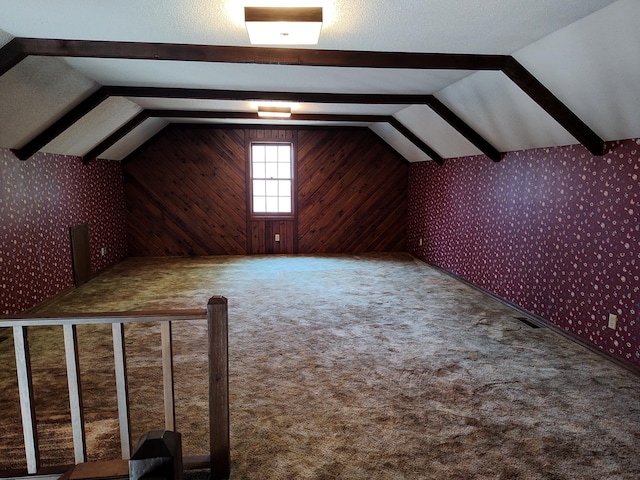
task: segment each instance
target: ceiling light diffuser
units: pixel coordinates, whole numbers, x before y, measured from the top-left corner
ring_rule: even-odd
[[[322,7],[245,7],[245,21],[251,44],[258,45],[312,45],[318,43],[323,20]]]
[[[287,107],[276,107],[260,106],[258,109],[258,116],[262,118],[291,118],[291,109]]]

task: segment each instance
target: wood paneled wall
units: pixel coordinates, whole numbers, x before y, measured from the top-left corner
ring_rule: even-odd
[[[298,132],[298,219],[299,251],[306,253],[329,253],[371,251],[405,251],[408,179],[408,164],[402,160],[373,133],[365,128],[344,130],[302,130]]]
[[[281,244],[271,248],[260,241],[260,232],[268,230],[268,225],[253,224],[247,215],[246,160],[245,150],[248,138],[256,135],[256,130],[220,128],[188,125],[171,125],[125,161],[124,170],[129,252],[133,256],[204,255],[289,252],[292,246]],[[329,253],[375,251],[401,251],[405,249],[408,174],[409,166],[393,152],[373,133],[366,129],[298,129],[298,166],[297,225],[284,225],[283,230],[297,232],[298,253]]]
[[[246,254],[246,210],[245,143],[243,130],[215,129],[208,127],[172,125],[168,127],[124,164],[125,197],[130,255],[137,256]]]

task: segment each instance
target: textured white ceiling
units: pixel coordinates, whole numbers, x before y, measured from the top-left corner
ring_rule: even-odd
[[[498,72],[478,72],[445,89],[436,96],[447,105],[481,135],[500,151],[509,151],[533,148],[540,146],[554,146],[576,143],[576,140],[539,106],[503,74]]]
[[[242,64],[162,61],[150,60],[89,59],[74,58],[66,60],[71,66],[104,85],[120,85],[137,86],[203,88],[296,92],[353,93],[390,93],[423,94],[433,93],[471,73],[467,71],[385,69]]]
[[[640,32],[636,25],[640,14],[640,0],[620,0],[619,1],[544,38],[515,53],[515,57],[604,140],[618,140],[640,136],[640,66]],[[572,144],[578,142],[501,73],[477,72],[443,89],[436,96],[446,104],[497,148],[503,151]]]
[[[325,21],[318,48],[358,50],[481,53],[497,53],[510,54],[539,39],[613,2],[613,0],[406,0],[399,1],[379,0],[301,0],[285,2],[275,0],[111,0],[107,1],[67,0],[1,0],[0,5],[0,27],[15,36],[81,39],[235,45],[249,45],[243,19],[243,6],[272,4],[321,5],[325,7]]]
[[[98,87],[94,82],[71,68],[61,59],[37,57],[29,57],[0,77],[0,147],[19,148],[34,136],[49,125],[78,102]]]
[[[616,140],[640,136],[640,0],[622,0],[574,24],[569,26],[518,52],[516,58],[530,70],[535,72],[538,79],[554,92],[561,92],[563,101],[572,111],[585,121],[606,140]]]
[[[604,140],[640,137],[640,30],[636,26],[640,11],[639,0],[496,0],[417,0],[394,2],[387,0],[298,0],[297,5],[323,5],[325,22],[318,47],[324,49],[453,53],[512,54]],[[270,91],[364,93],[433,94],[500,151],[578,143],[563,128],[500,72],[398,70],[226,64],[100,59],[29,59],[0,77],[0,147],[18,148],[96,88],[96,84]],[[243,20],[243,6],[273,4],[267,0],[112,0],[108,2],[72,0],[1,0],[0,5],[0,46],[15,36],[29,37],[248,46]],[[256,111],[253,103],[133,98],[119,106],[92,113],[44,149],[82,155],[142,108]],[[304,113],[392,114],[445,158],[474,154],[479,150],[425,106],[308,105],[299,106]],[[104,158],[119,159],[164,126],[163,120],[146,121],[105,153]],[[429,158],[388,124],[377,124],[370,127],[412,162]],[[213,120],[197,120],[202,123],[221,123]],[[257,121],[234,121],[242,125]]]
[[[0,46],[3,46],[10,41],[13,37],[12,35],[11,35],[7,32],[3,30],[0,30]]]

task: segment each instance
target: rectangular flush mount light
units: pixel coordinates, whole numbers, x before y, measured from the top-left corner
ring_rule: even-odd
[[[322,7],[245,7],[245,21],[251,44],[260,45],[309,45],[318,43],[323,20]]]
[[[262,118],[291,118],[291,109],[286,107],[277,107],[260,106],[258,109],[258,116]]]

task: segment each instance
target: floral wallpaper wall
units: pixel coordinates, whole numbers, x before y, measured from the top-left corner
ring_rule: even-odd
[[[445,269],[512,302],[597,346],[611,355],[640,366],[640,138],[608,143],[605,157],[593,157],[580,145],[508,153],[499,164],[480,156],[447,160],[441,168],[433,162],[413,164],[410,171],[408,233],[408,250],[416,256]],[[609,313],[618,315],[617,329],[608,328]]]
[[[0,149],[0,314],[6,315],[22,312],[73,285],[69,226],[87,222],[89,228],[92,271],[97,272],[127,256],[127,250],[122,172],[119,162],[97,160],[84,167],[78,158],[59,155],[39,153],[27,161],[20,161],[8,149]],[[101,255],[101,247],[107,247],[106,255]]]

